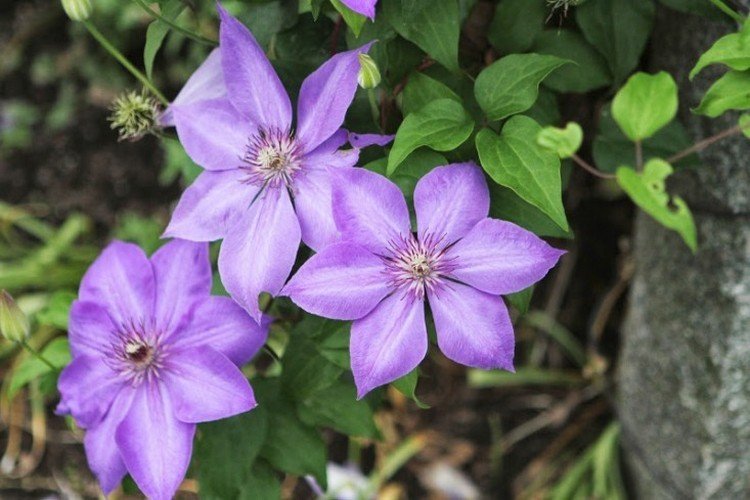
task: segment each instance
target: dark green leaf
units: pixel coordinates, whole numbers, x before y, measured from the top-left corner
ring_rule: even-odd
[[[476,79],[474,92],[478,102],[490,120],[500,120],[514,114],[520,113],[530,108],[537,100],[539,85],[549,74],[569,61],[554,56],[534,54],[511,54],[500,59],[482,71]]]
[[[507,295],[506,298],[511,305],[522,315],[527,313],[532,299],[534,290],[534,285],[519,292]]]
[[[527,52],[532,46],[536,37],[543,31],[546,20],[549,14],[549,9],[545,0],[503,0],[498,5],[487,35],[490,42],[495,48],[503,54]]]
[[[546,78],[543,85],[558,92],[584,93],[592,90],[610,85],[613,80],[605,59],[578,33],[564,29],[545,31],[538,36],[533,47],[533,51],[542,54],[552,55],[575,62],[560,68]]]
[[[281,485],[276,473],[264,460],[255,460],[249,473],[246,477],[241,491],[238,500],[277,499],[281,498]],[[201,496],[203,499],[203,492],[201,489]]]
[[[622,82],[637,66],[653,26],[655,14],[655,6],[652,0],[596,0],[583,3],[576,10],[576,20],[586,39],[604,55],[616,82]]]
[[[446,85],[420,72],[413,72],[410,76],[407,84],[404,89],[402,99],[402,111],[405,117],[420,110],[426,105],[435,100],[448,98],[460,103],[462,99]]]
[[[363,15],[353,11],[347,7],[339,0],[330,0],[335,9],[341,14],[345,22],[356,36],[359,36],[365,23],[367,22],[367,18]]]
[[[338,380],[332,385],[313,394],[298,406],[298,413],[302,421],[311,426],[317,426],[328,427],[347,435],[373,439],[379,436],[378,430],[373,419],[373,411],[365,400],[357,401],[355,387],[349,382]]]
[[[396,380],[392,384],[397,390],[412,400],[420,409],[426,409],[430,407],[421,401],[416,395],[416,389],[419,378],[419,372],[418,368],[416,368],[406,375]]]
[[[150,24],[147,30],[144,51],[144,65],[147,77],[151,80],[154,61],[157,54],[167,34],[171,28],[169,25],[157,19]],[[185,6],[181,0],[167,0],[160,3],[161,16],[171,21],[175,20],[182,11]]]
[[[564,231],[548,216],[534,206],[526,202],[510,189],[506,188],[494,183],[489,183],[491,199],[490,210],[491,217],[512,222],[521,226],[541,236],[564,238],[572,238],[572,233]]]

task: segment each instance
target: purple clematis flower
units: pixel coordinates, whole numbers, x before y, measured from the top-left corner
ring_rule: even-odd
[[[375,16],[375,8],[378,0],[341,0],[343,4],[350,8],[350,9],[367,17],[374,20]]]
[[[532,233],[512,223],[489,218],[489,193],[482,171],[473,162],[438,167],[422,178],[415,187],[414,198],[418,230],[414,235],[411,230],[409,212],[403,195],[397,186],[384,177],[363,169],[353,169],[343,174],[345,178],[334,190],[334,215],[343,240],[323,249],[304,264],[282,291],[304,309],[314,314],[338,320],[352,320],[350,348],[352,369],[360,398],[374,388],[397,379],[413,370],[427,354],[428,340],[425,324],[424,301],[429,301],[436,327],[438,346],[447,357],[461,364],[487,369],[496,368],[513,370],[514,336],[508,310],[500,295],[519,292],[543,278],[564,252],[553,248]]]
[[[250,360],[267,338],[268,320],[260,326],[229,298],[210,295],[212,281],[208,245],[174,240],[157,251],[149,260],[137,246],[121,242],[111,243],[84,276],[70,315],[69,337],[73,360],[62,372],[58,384],[62,397],[57,413],[70,414],[86,432],[84,443],[89,464],[105,493],[112,491],[128,471],[146,496],[155,499],[170,499],[179,486],[189,466],[196,423],[220,419],[251,410],[256,404],[252,389],[238,367]]]
[[[341,170],[354,166],[358,159],[358,149],[340,150],[349,138],[347,132],[340,128],[355,94],[360,66],[358,55],[369,50],[370,45],[335,55],[307,78],[302,85],[298,105],[296,131],[292,133],[292,108],[288,95],[261,48],[246,27],[220,7],[220,45],[189,80],[162,119],[163,124],[174,123],[181,141],[191,158],[206,169],[184,193],[164,235],[194,241],[211,241],[224,238],[218,263],[225,289],[258,321],[262,318],[257,299],[261,292],[278,293],[289,275],[301,240],[315,250],[338,236],[331,210],[331,184]],[[366,136],[357,140],[358,147],[377,142],[383,136]]]

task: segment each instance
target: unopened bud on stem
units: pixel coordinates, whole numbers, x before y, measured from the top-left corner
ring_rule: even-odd
[[[365,89],[371,89],[377,87],[381,80],[381,75],[375,61],[368,55],[361,52],[358,56],[360,64],[360,71],[358,77],[359,86]]]
[[[84,21],[88,19],[92,12],[92,5],[91,0],[61,0],[62,5],[65,12],[72,21]]]
[[[0,292],[0,334],[7,339],[14,342],[23,342],[28,338],[30,331],[30,327],[28,319],[15,302],[9,293],[4,290]]]

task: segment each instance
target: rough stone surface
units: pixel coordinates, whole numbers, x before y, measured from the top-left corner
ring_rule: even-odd
[[[675,187],[693,208],[699,235],[699,251],[693,256],[676,234],[663,229],[642,213],[637,222],[635,248],[637,270],[631,290],[629,316],[625,326],[620,371],[619,414],[624,426],[624,443],[635,478],[639,499],[750,499],[750,141],[739,139],[725,142],[702,155],[703,169],[681,172]],[[666,69],[676,75],[681,88],[683,103],[697,104],[709,78],[691,84],[685,75],[700,53],[732,26],[710,23],[702,19],[662,12],[650,62],[654,69]],[[687,113],[682,116],[694,138],[708,137],[727,127],[737,119],[706,120]]]

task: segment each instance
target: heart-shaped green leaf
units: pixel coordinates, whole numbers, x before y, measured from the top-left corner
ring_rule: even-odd
[[[627,137],[633,141],[640,141],[652,136],[671,121],[676,116],[678,105],[678,90],[674,79],[667,72],[660,72],[654,75],[640,72],[630,77],[626,83],[617,93],[612,104],[612,113],[613,117]]]
[[[576,122],[569,122],[564,129],[555,127],[546,127],[541,130],[537,137],[537,143],[544,148],[553,151],[561,158],[569,158],[575,154],[581,146],[583,139],[583,130]]]

